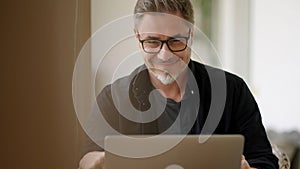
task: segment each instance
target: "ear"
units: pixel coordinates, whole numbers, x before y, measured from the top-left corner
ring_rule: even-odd
[[[138,32],[136,28],[133,28],[133,31],[136,39],[138,39]]]
[[[191,34],[190,37],[191,35],[190,41],[191,39],[191,44],[193,44],[194,34],[194,27],[192,27],[191,30]]]
[[[141,43],[139,41],[139,37],[138,32],[136,28],[133,28],[134,35],[140,49],[141,47],[142,49]]]

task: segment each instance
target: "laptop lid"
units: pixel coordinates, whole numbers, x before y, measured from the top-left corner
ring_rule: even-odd
[[[124,136],[106,136],[104,143],[106,152],[105,153],[105,169],[182,169],[197,169],[201,168],[206,169],[218,169],[222,168],[227,169],[240,169],[244,140],[243,136],[239,135],[205,135],[201,136],[197,135],[191,135],[185,136],[177,135],[139,136]]]

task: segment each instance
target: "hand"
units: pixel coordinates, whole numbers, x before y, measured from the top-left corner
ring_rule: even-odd
[[[90,152],[88,153],[80,160],[79,167],[78,169],[103,169],[104,167],[104,158],[105,154],[104,152],[96,151],[94,152]]]
[[[254,169],[256,168],[251,168],[249,164],[245,158],[244,154],[243,156],[242,154],[241,168],[242,169]]]

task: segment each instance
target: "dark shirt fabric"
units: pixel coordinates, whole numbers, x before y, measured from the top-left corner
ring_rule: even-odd
[[[188,66],[194,78],[196,85],[189,78],[184,97],[181,102],[176,102],[171,99],[164,99],[160,94],[152,96],[152,101],[149,101],[149,94],[155,89],[152,85],[149,78],[149,74],[144,64],[136,69],[131,75],[124,77],[105,87],[97,97],[97,103],[102,114],[108,123],[117,131],[124,134],[159,134],[167,131],[167,134],[240,134],[245,137],[244,154],[251,167],[262,169],[278,169],[278,159],[274,156],[264,128],[258,106],[254,98],[246,84],[242,79],[237,76],[219,69],[213,68],[191,60]],[[202,129],[206,121],[212,105],[212,79],[222,78],[223,73],[225,82],[218,85],[225,86],[226,94],[225,96],[223,110],[216,128],[210,133],[203,133]],[[166,105],[162,114],[155,120],[145,123],[139,123],[129,120],[119,113],[120,108],[123,102],[128,103],[124,100],[128,100],[136,110],[143,111],[148,111],[155,101],[155,105],[162,103]],[[101,149],[90,140],[84,152]],[[157,113],[154,107],[151,113]],[[128,97],[121,95],[125,94],[128,93]],[[172,124],[177,122],[177,126]],[[193,106],[185,106],[189,104]]]

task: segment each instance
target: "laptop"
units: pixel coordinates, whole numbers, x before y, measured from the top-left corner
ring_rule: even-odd
[[[121,135],[117,136],[107,136],[104,141],[105,153],[105,169],[200,169],[240,169],[242,155],[244,142],[244,137],[240,135],[186,135],[188,136],[179,135],[137,136],[128,136]]]

